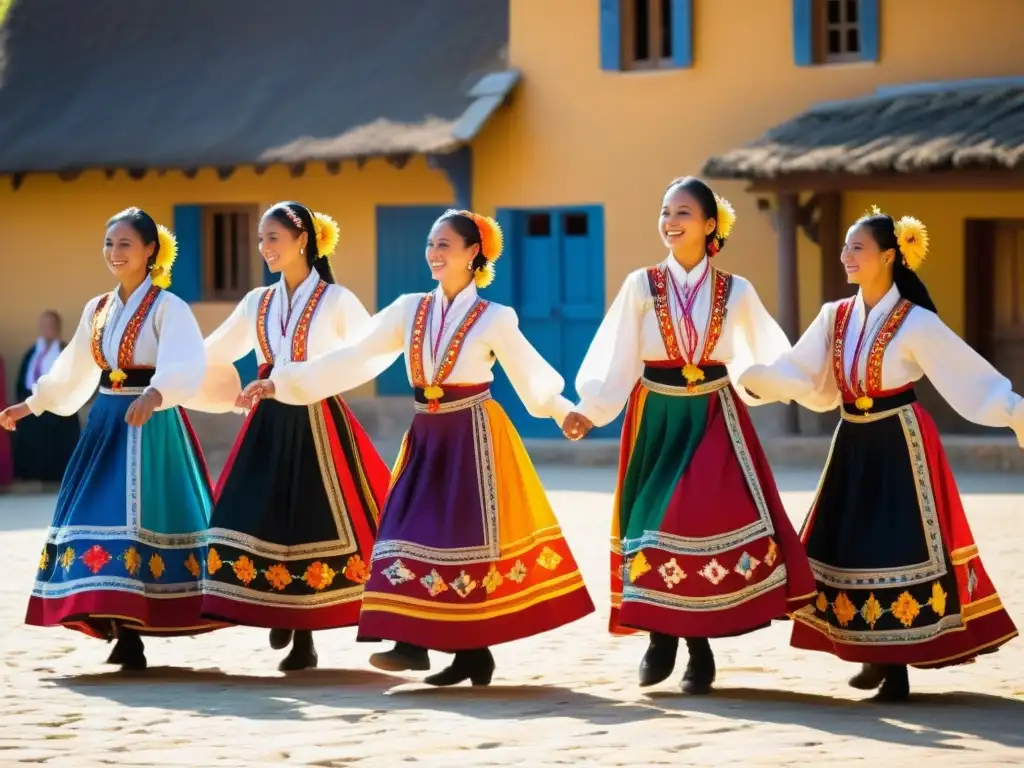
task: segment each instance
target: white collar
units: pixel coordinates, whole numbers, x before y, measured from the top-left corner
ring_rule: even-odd
[[[436,302],[439,307],[450,309],[456,306],[465,306],[474,302],[478,296],[477,289],[475,283],[471,281],[467,287],[465,288],[449,303],[440,285],[434,290]]]
[[[320,275],[315,269],[311,269],[309,275],[296,288],[294,292],[290,297],[283,274],[279,280],[279,285],[282,297],[286,298],[289,304],[293,304],[296,298],[305,295],[313,290],[320,280]]]
[[[858,291],[855,307],[861,317],[865,317],[865,322],[870,319],[879,315],[887,316],[897,304],[901,297],[895,282],[878,303],[872,308],[870,312],[865,312],[866,307],[864,301],[862,291]]]
[[[119,307],[124,307],[133,302],[134,299],[143,297],[152,285],[152,281],[149,275],[143,281],[128,298],[127,302],[122,302],[119,293],[119,285],[113,289],[112,294],[115,305]]]
[[[705,269],[710,267],[707,256],[704,256],[698,264],[692,269],[687,271],[670,253],[665,262],[673,277],[680,287],[695,285],[701,277]]]

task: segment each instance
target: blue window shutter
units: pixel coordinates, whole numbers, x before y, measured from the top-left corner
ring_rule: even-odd
[[[622,69],[621,50],[621,13],[620,0],[600,0],[600,47],[601,69],[607,71],[618,71]]]
[[[859,0],[859,11],[861,56],[862,61],[878,61],[880,56],[879,35],[879,0]]]
[[[516,274],[514,270],[517,256],[518,233],[516,229],[516,212],[508,209],[497,209],[495,217],[503,234],[503,249],[501,258],[495,264],[495,280],[484,292],[484,298],[506,305],[514,305],[515,299],[514,281]]]
[[[792,0],[793,16],[793,43],[794,61],[797,66],[810,66],[814,65],[813,38],[813,0]]]
[[[195,302],[202,299],[203,270],[202,253],[202,207],[195,205],[176,205],[174,209],[174,233],[177,241],[178,251],[172,274],[172,291],[187,302]]]
[[[693,5],[692,0],[672,0],[671,11],[671,23],[672,57],[674,65],[681,68],[687,68],[693,66]]]

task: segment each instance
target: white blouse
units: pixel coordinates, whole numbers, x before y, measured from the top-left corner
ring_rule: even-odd
[[[565,380],[533,347],[519,329],[517,315],[512,308],[491,302],[470,330],[446,382],[451,385],[472,385],[492,382],[495,357],[500,362],[515,390],[530,414],[536,417],[551,417],[560,425],[572,406],[562,395]],[[310,402],[340,391],[350,390],[374,378],[380,370],[371,362],[385,356],[391,361],[405,353],[407,374],[411,383],[409,356],[414,320],[424,294],[405,294],[376,315],[362,339],[306,363],[276,366],[271,376],[278,400],[287,403]],[[427,381],[432,381],[436,367],[432,352],[439,332],[442,337],[437,345],[440,355],[476,302],[477,290],[471,283],[449,306],[439,287],[435,292],[423,342],[423,372]],[[443,309],[445,323],[441,323]]]
[[[644,361],[663,361],[669,359],[661,333],[646,267],[629,274],[607,313],[589,349],[576,378],[576,388],[582,399],[576,409],[598,427],[608,424],[620,413],[642,373]],[[733,274],[721,336],[709,354],[709,359],[725,363],[734,382],[751,363],[771,363],[791,348],[788,338],[764,307],[750,281]],[[698,337],[694,357],[699,360],[705,343],[713,301],[713,271],[709,273],[693,299],[692,314]],[[671,255],[659,266],[670,274],[681,292],[694,288],[709,265],[707,257],[688,273]],[[671,280],[666,280],[670,313],[680,349],[685,350],[685,334],[680,322],[682,310]],[[756,405],[758,401],[748,398],[741,389],[738,393],[745,402]]]
[[[1012,390],[1012,383],[957,335],[933,312],[913,306],[882,356],[881,387],[883,391],[897,390],[926,376],[942,397],[964,418],[981,425],[993,427],[1012,427],[1024,441],[1024,400]],[[833,340],[837,310],[842,302],[832,302],[823,306],[818,316],[790,352],[771,365],[754,365],[741,376],[740,384],[767,402],[788,402],[793,400],[812,410],[824,412],[840,406],[843,396],[833,371]],[[848,387],[858,392],[867,375],[868,350],[885,321],[901,298],[895,284],[878,304],[867,313],[862,295],[858,292],[847,326],[843,347],[843,368]],[[865,326],[867,321],[855,378],[851,375],[858,341]]]
[[[169,291],[160,291],[142,327],[135,344],[133,365],[156,368],[148,389],[156,389],[163,396],[159,411],[178,406],[198,391],[203,381],[206,365],[201,332],[188,304]],[[73,415],[89,400],[99,384],[101,369],[94,360],[92,350],[92,321],[101,296],[97,296],[86,304],[73,338],[58,357],[50,370],[35,383],[32,394],[25,402],[36,416],[47,411],[63,416]],[[149,277],[131,295],[126,303],[121,301],[116,288],[109,296],[102,338],[103,356],[111,366],[117,367],[119,346],[126,327],[152,285]]]
[[[296,289],[290,298],[283,278],[272,288],[260,287],[248,292],[232,313],[205,341],[208,370],[201,392],[187,402],[186,407],[195,410],[218,413],[236,410],[235,401],[242,387],[234,362],[255,351],[258,364],[274,363],[276,367],[292,362],[293,342],[306,308],[321,282],[317,271],[313,271]],[[333,350],[344,342],[359,338],[368,328],[370,316],[354,293],[340,285],[326,284],[306,328],[306,360]],[[263,348],[258,327],[261,304],[268,289],[273,291],[266,313],[265,336],[270,351],[270,360]],[[364,361],[372,379],[389,366],[395,357],[389,356]],[[339,392],[334,390],[321,397],[295,403],[309,405]]]

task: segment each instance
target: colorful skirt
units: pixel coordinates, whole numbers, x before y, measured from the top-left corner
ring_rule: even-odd
[[[934,423],[911,390],[876,399],[872,413],[866,415],[851,404],[845,405],[817,493],[802,533],[818,588],[815,602],[794,614],[793,647],[827,652],[847,661],[935,668],[967,662],[979,654],[993,651],[1018,634],[982,563]]]
[[[815,597],[814,580],[798,536],[788,518],[746,408],[729,385],[725,365],[706,365],[705,382],[689,390],[681,374],[681,364],[649,363],[629,402],[623,427],[611,542],[611,632],[622,635],[641,630],[688,638],[733,636],[758,629],[811,601]]]
[[[335,397],[307,406],[288,405],[272,400],[261,400],[246,419],[221,476],[208,537],[209,549],[202,608],[205,617],[247,626],[299,630],[319,630],[352,626],[358,623],[363,586],[369,576],[369,562],[390,472],[355,417],[340,398]]]
[[[441,652],[477,649],[539,634],[576,621],[595,609],[534,468],[519,437],[502,408],[491,398],[487,384],[473,387],[447,386],[439,411],[429,412],[418,389],[416,412],[396,464],[367,583],[359,625],[359,639],[404,641]]]
[[[136,385],[131,371],[125,388],[116,393],[105,387],[101,388],[64,477],[51,527],[41,554],[36,579],[29,602],[26,623],[38,626],[66,626],[96,637],[112,638],[116,623],[144,634],[168,636],[198,634],[222,626],[200,618],[200,585],[207,557],[203,539],[212,506],[211,482],[197,439],[183,410],[176,408],[155,412],[143,427],[128,427],[124,416],[144,384]]]

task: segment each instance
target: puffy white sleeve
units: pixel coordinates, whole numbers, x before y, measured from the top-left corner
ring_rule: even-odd
[[[1019,442],[1024,446],[1024,407],[1021,396],[1013,391],[1011,382],[955,333],[934,313],[915,306],[902,331],[908,335],[903,339],[911,356],[939,393],[959,415],[975,423],[991,427],[1012,427],[1017,434]]]
[[[244,357],[253,349],[254,343],[253,335],[255,314],[254,309],[264,289],[260,288],[249,293],[235,308],[229,316],[204,342],[207,367],[200,390],[183,404],[188,409],[213,413],[241,412],[234,404],[242,389],[240,376],[234,362]]]
[[[98,386],[101,373],[92,356],[91,324],[100,296],[87,303],[72,339],[59,355],[47,374],[40,377],[33,387],[33,393],[25,401],[32,413],[38,416],[47,411],[62,416],[72,416],[87,402]]]
[[[499,308],[488,337],[491,347],[517,394],[531,416],[542,418],[550,417],[560,425],[573,406],[562,394],[565,384],[563,377],[546,361],[521,332],[518,323],[518,317],[513,309],[504,306]]]
[[[337,334],[347,345],[357,342],[370,332],[372,317],[358,298],[351,290],[338,286],[338,300],[333,305],[334,321]],[[390,350],[387,354],[379,355],[363,362],[363,373],[366,377],[366,381],[373,380],[390,367],[396,357]]]
[[[574,410],[582,414],[598,428],[614,420],[622,410],[643,370],[643,362],[640,356],[641,326],[648,294],[642,279],[645,273],[635,272],[626,279],[601,324],[578,371],[575,386],[581,400]]]
[[[293,362],[275,367],[270,379],[275,387],[275,398],[284,403],[294,405],[308,405],[357,387],[373,379],[379,372],[379,358],[387,357],[389,366],[404,350],[404,335],[406,308],[416,295],[407,295],[401,297],[372,318],[361,337],[334,350],[304,362]]]
[[[731,380],[737,384],[744,371],[754,364],[770,365],[792,349],[791,343],[783,330],[765,308],[752,284],[743,278],[733,276],[733,290],[734,301],[730,301],[729,310],[734,313],[731,319],[736,335],[733,346],[733,358],[727,365]],[[750,397],[742,387],[738,387],[737,391],[741,399],[749,405],[758,405],[764,402]]]
[[[824,306],[815,320],[808,328],[791,350],[783,354],[771,364],[754,364],[739,376],[738,385],[754,393],[765,403],[778,402],[787,403],[794,400],[804,407],[819,412],[825,412],[835,409],[841,402],[841,393],[832,372],[830,340],[834,305],[829,304]]]
[[[188,304],[176,296],[165,292],[162,300],[154,313],[154,326],[158,340],[155,372],[149,387],[160,392],[162,400],[159,410],[166,410],[180,405],[197,394],[203,385],[207,364],[203,338],[197,322]]]

